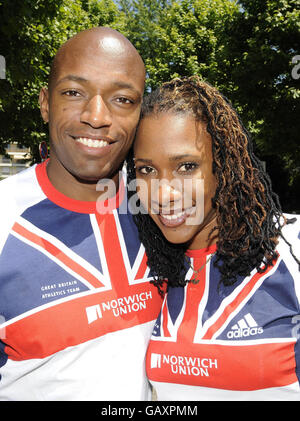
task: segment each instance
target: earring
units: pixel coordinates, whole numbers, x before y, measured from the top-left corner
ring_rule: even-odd
[[[39,153],[42,161],[46,160],[48,156],[48,147],[46,142],[44,141],[39,144]]]

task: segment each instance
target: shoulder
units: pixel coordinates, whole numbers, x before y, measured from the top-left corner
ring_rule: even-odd
[[[32,166],[24,170],[23,170],[16,174],[8,177],[5,179],[0,181],[0,191],[7,191],[13,189],[19,185],[19,183],[26,182],[27,182],[34,179],[35,178],[35,174],[36,164]]]
[[[44,197],[37,180],[35,169],[36,165],[35,165],[17,174],[0,181],[0,195],[1,199],[0,212],[0,250],[11,227],[16,219],[26,208],[39,201]]]
[[[14,205],[21,205],[22,199],[32,195],[34,188],[38,186],[35,169],[36,165],[33,166],[1,181],[0,182],[0,193],[1,201],[0,212],[7,210],[8,206]]]
[[[296,214],[283,214],[286,219],[286,224],[283,226],[282,231],[283,236],[290,242],[299,242],[300,240],[300,215]]]

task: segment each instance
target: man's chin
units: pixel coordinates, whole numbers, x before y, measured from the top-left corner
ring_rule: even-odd
[[[83,175],[72,174],[76,180],[78,182],[82,184],[97,184],[98,181],[102,178],[101,176],[93,175],[89,176]]]
[[[90,173],[87,171],[83,173],[81,172],[73,172],[72,174],[76,181],[82,184],[96,184],[102,180],[103,180],[104,184],[105,182],[114,181],[112,180],[117,181],[119,177],[119,170],[120,172],[119,168],[117,171],[109,172],[90,172]]]

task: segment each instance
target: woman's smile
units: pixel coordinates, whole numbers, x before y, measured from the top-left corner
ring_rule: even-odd
[[[161,223],[167,227],[177,227],[181,225],[186,222],[187,218],[196,213],[196,209],[194,206],[193,208],[187,209],[185,210],[167,214],[163,213],[159,213],[159,218]]]

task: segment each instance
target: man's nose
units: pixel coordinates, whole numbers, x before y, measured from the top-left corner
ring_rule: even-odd
[[[112,122],[111,113],[105,102],[101,96],[102,95],[96,95],[88,101],[81,115],[81,122],[86,123],[95,128],[106,126],[110,126]]]

